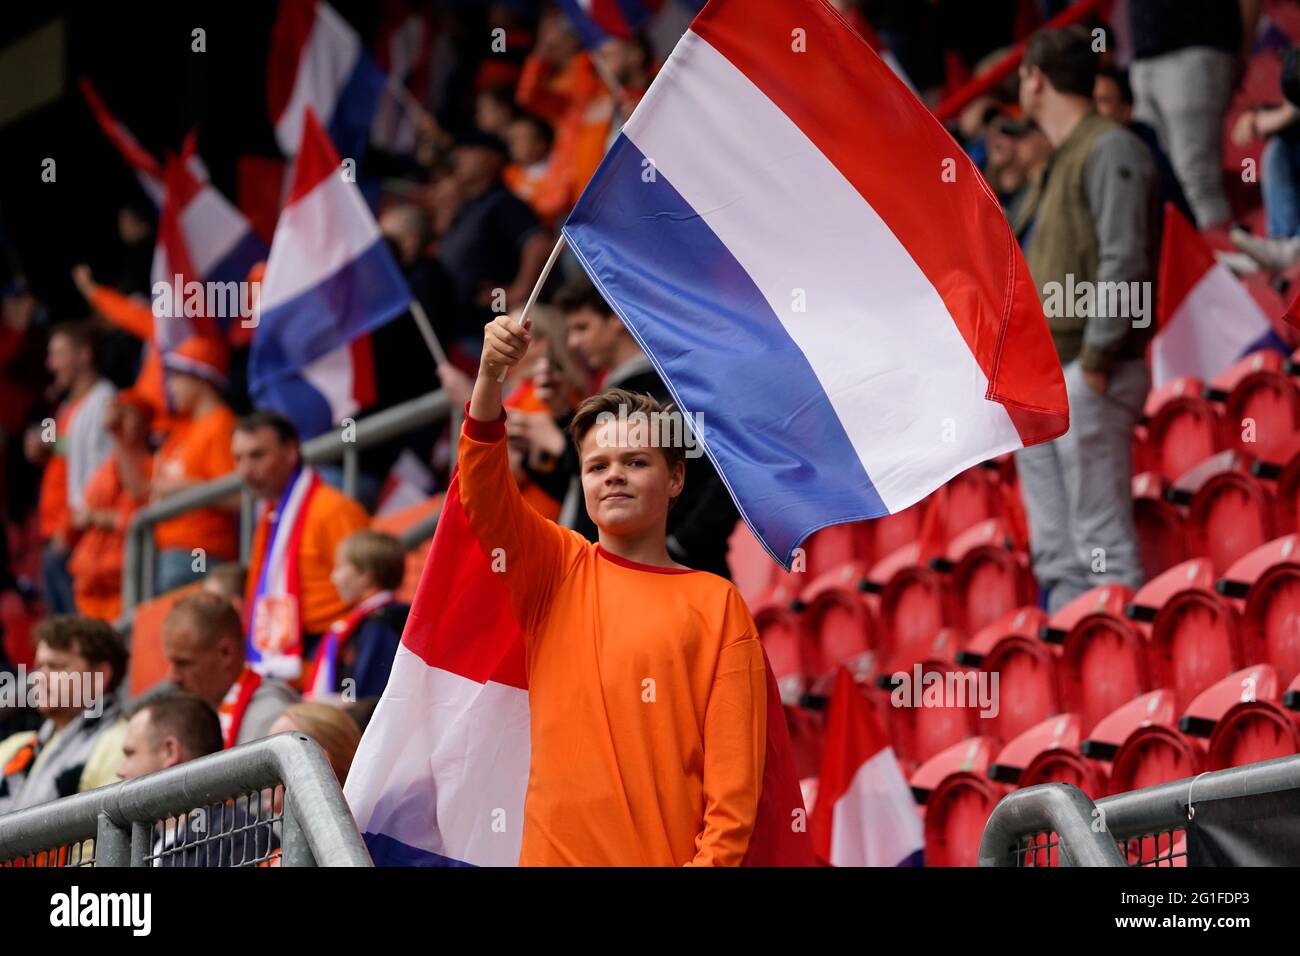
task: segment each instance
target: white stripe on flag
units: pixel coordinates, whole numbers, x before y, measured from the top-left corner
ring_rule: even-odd
[[[300,376],[323,396],[331,411],[331,425],[337,425],[341,419],[354,413],[360,408],[354,394],[354,382],[355,372],[350,344],[330,351],[299,369]]]
[[[894,513],[917,501],[918,494],[979,461],[1022,446],[1004,406],[984,399],[989,383],[932,284],[882,219],[807,136],[732,63],[689,30],[655,83],[672,83],[674,93],[638,110],[622,131],[705,221],[750,276],[813,369],[883,502]]]
[[[1241,282],[1223,266],[1215,264],[1194,286],[1156,337],[1152,349],[1153,386],[1157,388],[1180,376],[1189,375],[1208,381],[1232,365],[1252,343],[1268,333],[1271,326],[1266,316]]]
[[[854,776],[847,791],[835,803],[832,822],[831,864],[837,866],[897,866],[924,846],[924,832],[909,787],[899,767],[891,747],[886,747],[866,760]]]
[[[288,156],[296,155],[301,139],[304,109],[310,106],[323,126],[328,129],[338,99],[361,55],[360,40],[349,24],[326,3],[315,3],[315,19],[300,55],[292,92],[283,112],[276,122],[275,133],[282,151]]]

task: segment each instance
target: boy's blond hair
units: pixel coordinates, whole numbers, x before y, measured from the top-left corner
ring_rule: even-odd
[[[398,590],[403,583],[406,569],[406,554],[399,540],[393,536],[377,531],[367,529],[352,533],[342,541],[342,554],[345,560],[363,573],[369,574],[380,590]]]

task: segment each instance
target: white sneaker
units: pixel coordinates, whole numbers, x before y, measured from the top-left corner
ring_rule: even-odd
[[[1233,229],[1230,233],[1230,239],[1236,246],[1266,269],[1273,272],[1281,272],[1300,261],[1300,237],[1284,239],[1275,239],[1258,237],[1240,229]]]

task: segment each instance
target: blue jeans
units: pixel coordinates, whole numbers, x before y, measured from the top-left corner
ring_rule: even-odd
[[[46,606],[51,614],[72,614],[76,612],[71,575],[67,569],[68,553],[56,551],[52,543],[47,543],[42,554],[42,581]]]
[[[1286,239],[1300,236],[1300,142],[1291,142],[1274,135],[1265,145],[1261,158],[1261,187],[1267,218],[1268,235],[1272,238]]]
[[[189,549],[166,549],[158,552],[156,558],[155,592],[160,595],[203,578],[205,573],[193,569],[194,557]]]

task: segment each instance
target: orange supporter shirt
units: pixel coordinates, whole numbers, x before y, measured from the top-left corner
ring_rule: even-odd
[[[73,580],[74,597],[78,614],[111,622],[115,621],[121,611],[121,587],[125,533],[131,514],[146,502],[132,498],[122,484],[117,465],[120,450],[115,450],[89,479],[84,490],[85,506],[93,510],[113,510],[119,514],[118,527],[114,529],[92,526],[81,535],[69,559],[68,568]],[[151,461],[146,454],[141,462],[146,478],[151,470]]]
[[[49,539],[58,532],[71,533],[68,493],[68,475],[67,440],[77,408],[81,401],[81,397],[65,402],[56,412],[52,453],[46,464],[42,478],[38,515],[38,529],[42,539]]]
[[[125,295],[105,286],[97,286],[90,300],[91,307],[108,321],[140,339],[145,345],[145,351],[133,389],[146,397],[155,410],[154,431],[164,431],[172,424],[164,385],[165,375],[160,352],[154,345],[154,316],[150,305],[137,298]]]
[[[337,620],[347,613],[349,606],[341,599],[330,580],[337,546],[346,536],[369,526],[369,516],[362,506],[338,490],[322,481],[308,503],[298,559],[299,585],[299,614],[302,632],[309,634],[322,634]],[[252,609],[267,547],[267,523],[259,521],[252,543],[246,591],[246,607]]]
[[[766,741],[766,675],[757,629],[733,584],[707,572],[656,568],[623,560],[535,513],[524,501],[509,471],[503,421],[484,423],[466,417],[458,455],[460,493],[468,520],[486,553],[501,547],[516,617],[526,636],[532,757],[525,802],[520,865],[738,865],[745,855],[757,813]]]
[[[228,474],[236,468],[230,448],[237,418],[227,406],[221,405],[199,418],[178,420],[156,456],[155,475],[163,479],[183,478],[203,483]],[[238,553],[237,522],[235,514],[214,507],[192,511],[160,523],[155,527],[155,547],[159,550],[204,548],[209,559],[232,560]]]

